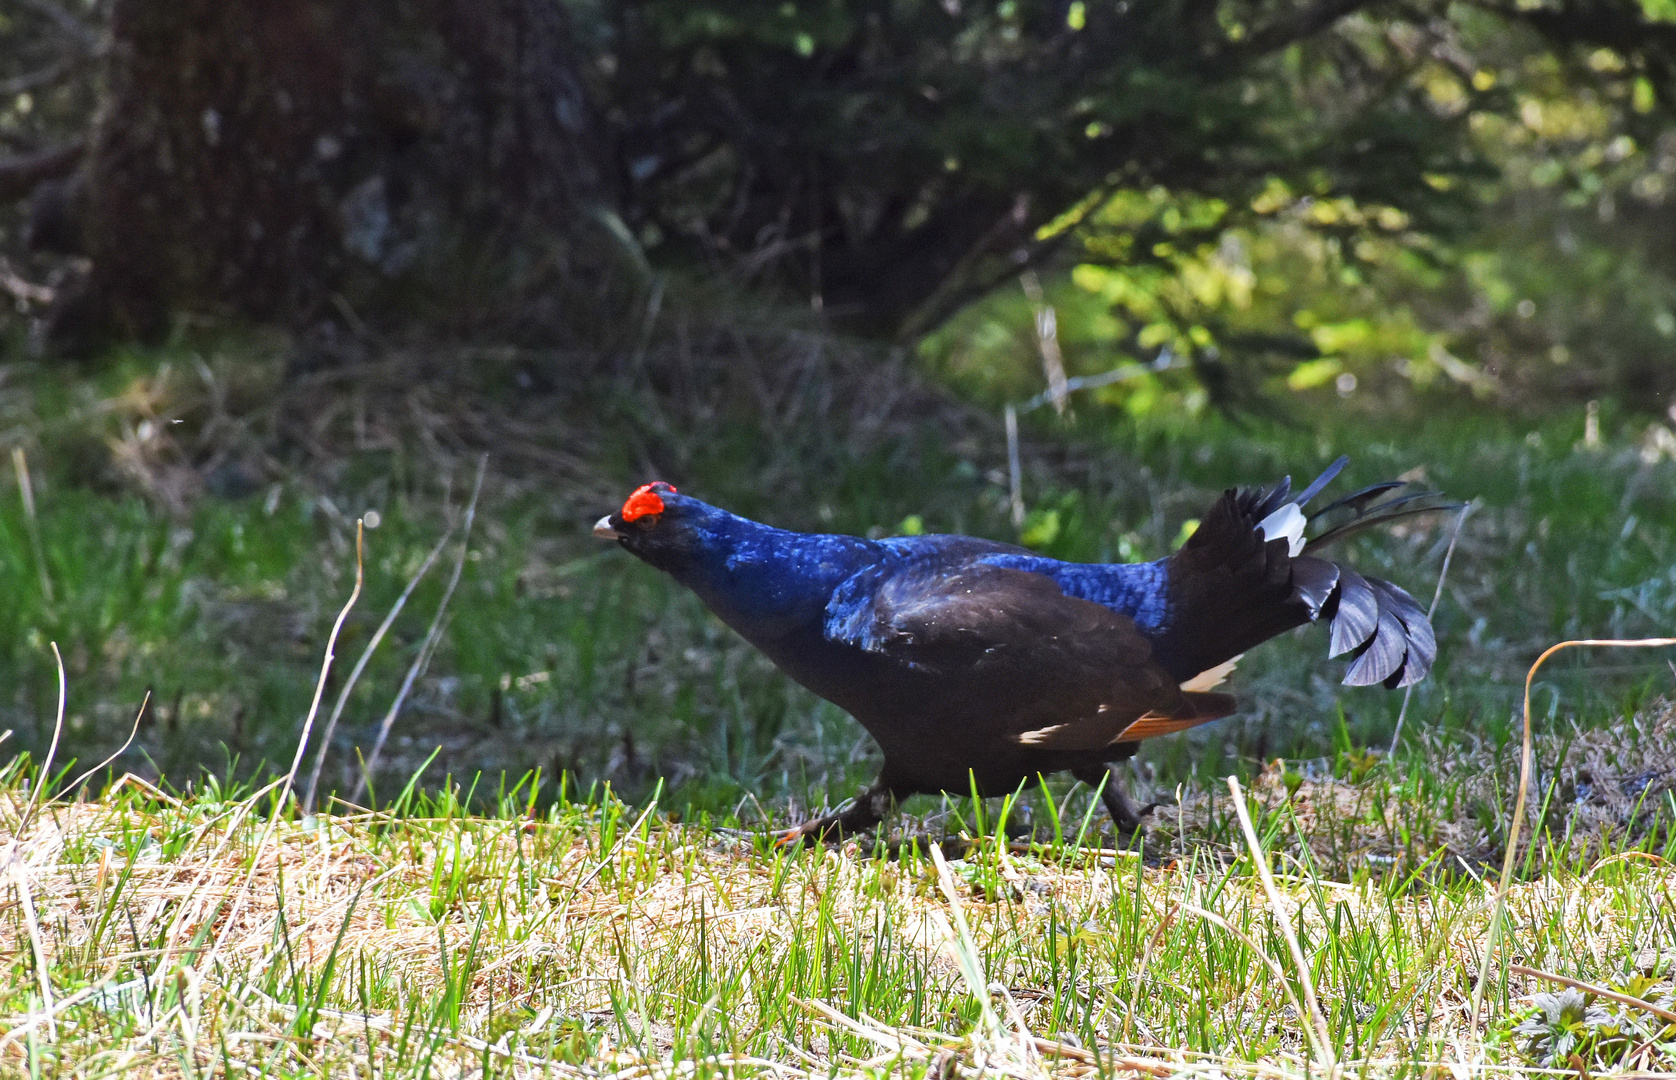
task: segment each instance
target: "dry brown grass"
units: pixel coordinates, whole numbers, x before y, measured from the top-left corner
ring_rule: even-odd
[[[1482,1012],[1471,1007],[1473,982],[1506,961],[1613,986],[1638,973],[1667,982],[1676,948],[1669,853],[1676,713],[1661,704],[1620,728],[1542,744],[1517,863],[1530,873],[1511,893],[1505,951],[1487,966],[1481,948],[1492,892],[1480,878],[1505,845],[1518,763],[1488,747],[1437,741],[1402,771],[1356,756],[1269,768],[1255,786],[1258,830],[1278,871],[1279,903],[1264,896],[1223,795],[1193,791],[1154,828],[1149,858],[1049,844],[977,842],[945,872],[927,860],[876,861],[853,849],[793,855],[604,801],[468,815],[446,799],[416,812],[273,816],[268,797],[203,792],[181,801],[133,782],[87,802],[56,801],[26,823],[27,790],[17,766],[3,779],[0,961],[8,970],[0,1069],[54,1075],[472,1075],[475,1071],[627,1076],[735,1072],[1043,1075],[1106,1072],[1304,1075],[1323,1065],[1276,983],[1276,965],[1302,985],[1275,915],[1295,924],[1334,1055],[1344,1068],[1381,1076],[1420,1063],[1457,1074],[1529,1068],[1510,1031],[1539,977],[1516,975]],[[610,371],[526,353],[410,355],[357,369],[351,394],[327,371],[279,385],[274,367],[197,366],[156,373],[105,403],[116,466],[159,505],[185,510],[223,466],[328,479],[355,449],[418,449],[427,472],[492,446],[505,489],[556,485],[555,499],[606,500],[601,454],[659,472],[697,452],[745,398],[772,438],[898,441],[924,422],[959,440],[988,423],[853,357],[833,357],[824,339],[778,332],[703,346],[737,362],[683,368],[700,350],[676,333]],[[502,401],[493,391],[523,376],[644,383],[655,391],[613,415],[588,415],[547,385]],[[1670,1065],[1669,1040],[1657,1029],[1608,1063],[1636,1068]],[[800,491],[820,476],[793,471],[753,481]]]
[[[331,493],[351,459],[387,454],[409,477],[444,478],[484,452],[492,455],[490,493],[537,491],[590,509],[619,499],[627,475],[683,475],[732,428],[753,429],[767,452],[753,484],[790,495],[819,484],[833,460],[862,458],[881,447],[911,444],[928,430],[999,467],[1005,458],[998,420],[932,386],[899,351],[737,311],[712,316],[665,306],[656,325],[616,349],[580,351],[422,342],[366,341],[349,354],[318,357],[305,339],[235,337],[171,351],[172,358],[115,387],[83,384],[68,409],[44,424],[28,378],[0,393],[0,444],[63,449],[63,440],[99,440],[76,448],[79,458],[98,461],[107,481],[141,493],[173,514],[185,514],[202,496],[247,492],[278,481],[301,482]],[[1050,451],[1032,445],[1032,461]]]
[[[1486,742],[1463,746],[1456,735],[1444,738],[1421,732],[1418,758],[1399,769],[1368,753],[1304,762],[1272,761],[1253,782],[1250,793],[1263,807],[1288,819],[1287,832],[1302,857],[1306,848],[1317,869],[1343,878],[1365,869],[1446,874],[1480,874],[1501,862],[1519,780],[1516,747],[1500,751]],[[1673,818],[1672,793],[1676,791],[1676,703],[1661,699],[1616,726],[1579,730],[1540,739],[1516,859],[1519,866],[1537,870],[1562,867],[1634,847],[1668,843]],[[1203,844],[1209,837],[1230,853],[1237,845],[1226,799],[1212,789],[1187,789],[1179,805],[1158,810],[1155,838],[1163,850],[1175,845],[1179,834]]]
[[[742,1071],[793,1075],[931,1069],[939,1075],[1121,1072],[1298,1075],[1312,1071],[1301,1024],[1277,995],[1270,965],[1291,968],[1251,863],[1207,845],[1151,868],[1123,853],[979,845],[945,871],[924,859],[878,862],[850,850],[790,855],[609,803],[489,817],[358,814],[278,819],[266,846],[263,799],[177,801],[131,782],[95,801],[51,803],[22,834],[22,793],[14,780],[3,812],[10,889],[0,917],[15,929],[0,951],[14,977],[0,1049],[4,1069],[42,1068],[45,1075],[368,1075],[537,1074],[639,1076]],[[1281,829],[1280,902],[1301,935],[1343,1066],[1379,1076],[1421,1059],[1461,1074],[1516,1067],[1506,1037],[1507,1004],[1475,1017],[1467,1009],[1489,892],[1469,879],[1393,890],[1390,876],[1332,880]],[[1513,890],[1508,937],[1517,960],[1603,979],[1636,967],[1662,974],[1671,953],[1674,869],[1659,856],[1623,852],[1575,868],[1556,868]],[[1314,780],[1291,796],[1272,776],[1259,787],[1265,829],[1288,820],[1303,838],[1346,793]],[[1095,1002],[1089,1050],[1063,1034],[1066,998]],[[1195,1045],[1182,1021],[1199,1005],[1218,1045]],[[312,993],[328,963],[337,972],[317,1011]],[[30,987],[42,971],[53,989],[51,1007]],[[1541,984],[1514,977],[1512,1002]],[[1639,1064],[1666,1061],[1652,1039]],[[1084,975],[1063,976],[1074,955]]]

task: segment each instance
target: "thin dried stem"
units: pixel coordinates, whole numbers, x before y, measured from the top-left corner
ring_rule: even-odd
[[[47,567],[44,549],[40,534],[31,478],[25,453],[22,447],[14,447],[12,454],[14,469],[19,487],[20,498],[25,512],[25,522],[38,572],[42,595],[49,608],[55,604],[54,592]]]
[[[340,692],[321,737],[302,803],[304,814],[310,813],[314,810],[319,778],[338,722],[353,689],[388,631],[405,606],[420,581],[426,576],[445,546],[453,531],[451,526],[436,543],[412,577],[366,646]]]
[[[129,748],[137,735],[138,728],[143,718],[151,696],[151,691],[147,689],[137,713],[129,735],[122,745],[99,764],[85,771],[73,782],[63,789],[64,793],[72,792],[93,775],[109,766]]]
[[[1256,941],[1233,925],[1221,915],[1185,901],[1180,901],[1179,905],[1181,909],[1220,928],[1242,943],[1255,957],[1267,967],[1276,979],[1294,1012],[1301,1017],[1305,1010],[1287,978],[1283,966],[1263,949]],[[1312,1031],[1312,1041],[1316,1036]]]
[[[440,637],[449,603],[460,580],[469,549],[470,538],[476,510],[486,471],[488,456],[483,454],[479,460],[474,486],[464,517],[459,551],[450,578],[418,654],[410,667],[392,704],[381,723],[374,745],[363,766],[361,774],[349,801],[359,805],[375,771],[384,746],[395,721],[414,683],[427,666],[431,655]]]
[[[32,896],[27,883],[20,847],[40,803],[49,776],[64,724],[67,687],[64,664],[56,642],[50,644],[57,664],[59,694],[53,733],[46,756],[41,763],[33,790],[12,842],[6,846],[5,861],[16,890],[32,951],[50,1038],[56,1039],[55,1014],[49,967]]]
[[[233,928],[279,818],[283,814],[307,745],[314,720],[317,715],[334,657],[335,645],[345,620],[359,597],[364,581],[364,524],[357,521],[356,544],[356,577],[352,592],[335,620],[328,638],[320,674],[310,708],[305,718],[294,759],[282,782],[279,796],[249,862],[249,867],[227,915],[222,930],[209,954],[211,960],[219,952]]]
[[[11,867],[11,874],[33,954],[49,1038],[56,1041],[55,1009],[50,977],[50,969],[35,907],[22,862],[14,858]]]
[[[38,808],[47,782],[60,740],[64,724],[67,695],[67,683],[64,665],[58,645],[55,641],[50,643],[57,667],[58,699],[53,732],[47,753],[39,768],[35,786],[15,834],[20,841],[25,834]]]
[[[1634,996],[1618,992],[1605,987],[1523,965],[1514,964],[1508,968],[1511,973],[1525,976],[1580,990],[1586,993],[1648,1012],[1671,1023],[1676,1023],[1676,1012]]]
[[[1528,796],[1533,744],[1531,712],[1531,690],[1536,672],[1549,657],[1564,649],[1576,647],[1652,648],[1676,645],[1676,637],[1636,639],[1582,639],[1565,641],[1549,647],[1536,660],[1527,672],[1523,701],[1523,724],[1519,784],[1501,873],[1489,926],[1485,933],[1479,976],[1473,994],[1469,1016],[1476,1017],[1482,1005],[1505,912]]]
[[[1291,919],[1282,902],[1247,808],[1244,795],[1236,777],[1230,775],[1227,780],[1246,842],[1271,908],[1293,959],[1313,1029],[1309,1028],[1317,1051],[1326,1062],[1330,1071],[1336,1067],[1336,1057],[1330,1047],[1330,1031],[1320,1007],[1307,962],[1291,923]]]
[[[1462,506],[1456,518],[1447,549],[1442,563],[1433,598],[1427,613],[1428,623],[1433,619],[1442,595],[1452,559],[1465,519],[1472,510],[1475,503],[1469,502]],[[1404,695],[1388,752],[1394,754],[1398,746],[1406,716],[1416,683],[1409,683]]]

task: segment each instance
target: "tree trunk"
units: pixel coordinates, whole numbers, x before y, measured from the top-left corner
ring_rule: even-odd
[[[72,345],[116,334],[156,339],[177,309],[215,312],[309,326],[323,318],[376,322],[418,317],[447,331],[468,333],[485,325],[563,333],[576,287],[609,288],[610,250],[591,217],[610,204],[560,4],[542,0],[114,0],[107,97],[79,178],[81,232],[92,267],[82,288],[58,311],[53,330]]]

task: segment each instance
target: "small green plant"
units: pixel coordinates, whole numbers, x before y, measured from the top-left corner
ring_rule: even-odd
[[[1568,1068],[1583,1076],[1625,1064],[1632,1055],[1656,1052],[1667,1055],[1676,1049],[1676,1026],[1629,1006],[1569,986],[1557,992],[1538,993],[1533,997],[1530,1011],[1513,1029],[1522,1053],[1533,1063],[1550,1068]],[[1613,990],[1657,1005],[1673,995],[1648,977],[1638,977]]]

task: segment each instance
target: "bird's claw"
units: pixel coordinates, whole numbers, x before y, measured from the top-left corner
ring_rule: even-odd
[[[813,846],[827,839],[830,833],[836,838],[843,834],[837,823],[826,819],[817,819],[775,834],[774,847],[778,851],[803,846]]]
[[[840,842],[872,831],[894,801],[889,789],[880,782],[866,790],[834,812],[811,820],[777,835],[774,848],[782,849],[799,844],[815,845],[827,841]]]
[[[1136,809],[1124,808],[1126,812],[1120,815],[1113,809],[1112,817],[1118,832],[1131,838],[1143,834],[1145,827],[1145,819],[1162,804],[1156,802],[1152,802]]]

